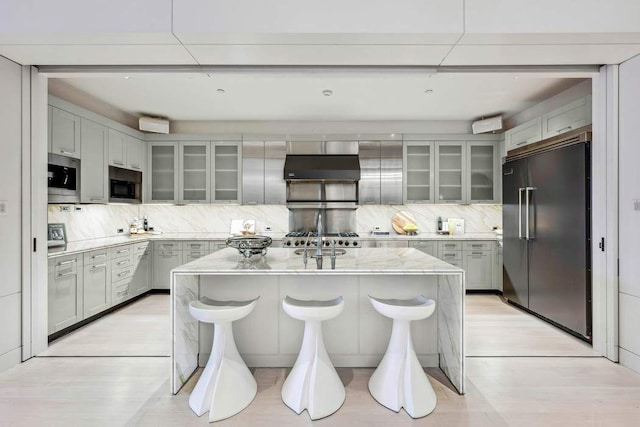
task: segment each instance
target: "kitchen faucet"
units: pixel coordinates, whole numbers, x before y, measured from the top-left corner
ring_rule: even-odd
[[[316,227],[317,225],[317,236],[316,253],[316,257],[317,269],[322,269],[323,260],[322,257],[322,237],[323,233],[322,220],[322,212],[318,210],[317,222]]]

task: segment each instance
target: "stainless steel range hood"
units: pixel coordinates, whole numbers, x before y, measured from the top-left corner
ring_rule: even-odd
[[[288,181],[332,181],[355,182],[360,180],[361,173],[358,155],[348,154],[291,154],[286,156],[284,168],[284,179]]]

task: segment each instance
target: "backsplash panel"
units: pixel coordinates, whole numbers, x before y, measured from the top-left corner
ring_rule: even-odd
[[[258,233],[265,231],[266,225],[271,226],[271,232],[285,234],[288,230],[288,209],[282,205],[188,205],[183,206],[171,205],[148,205],[81,205],[82,211],[76,212],[71,204],[71,212],[60,212],[60,205],[48,205],[48,220],[51,224],[57,222],[66,224],[68,241],[77,241],[117,236],[117,229],[122,228],[126,234],[133,219],[147,216],[150,225],[159,231],[170,233],[228,233],[232,219],[256,219],[256,229]],[[491,232],[493,227],[502,227],[502,205],[415,205],[370,205],[360,206],[357,210],[356,232],[365,236],[376,225],[393,233],[391,222],[392,215],[401,210],[409,211],[416,217],[416,224],[420,232],[431,233],[435,232],[438,215],[444,218],[454,217],[465,219],[466,233],[478,233]]]

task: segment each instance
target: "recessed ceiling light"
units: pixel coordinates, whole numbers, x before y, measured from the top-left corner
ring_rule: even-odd
[[[428,95],[432,94],[434,91],[431,89],[426,89],[424,93]]]
[[[217,92],[222,94],[225,93],[225,90],[221,88],[219,88],[218,87]]]
[[[124,79],[130,79],[130,76],[125,76]]]
[[[322,91],[322,94],[327,97],[332,96],[333,92],[332,90],[326,89]]]

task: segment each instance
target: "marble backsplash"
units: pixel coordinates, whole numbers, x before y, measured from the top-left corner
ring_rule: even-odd
[[[270,226],[272,232],[285,234],[288,230],[288,209],[282,205],[155,205],[81,205],[81,211],[74,211],[74,205],[70,206],[70,212],[62,212],[59,205],[48,205],[48,223],[65,223],[69,242],[122,235],[117,230],[122,228],[126,234],[132,220],[146,215],[150,225],[158,231],[176,233],[228,233],[232,219],[255,219],[257,232],[263,232],[266,226]],[[392,231],[391,218],[399,209],[410,212],[415,216],[418,229],[423,232],[435,232],[438,215],[444,218],[454,217],[465,219],[466,233],[477,233],[490,232],[493,227],[502,227],[502,205],[422,205],[416,204],[391,206],[377,205],[360,206],[356,211],[357,219],[356,233],[365,234],[377,225],[382,229]]]

